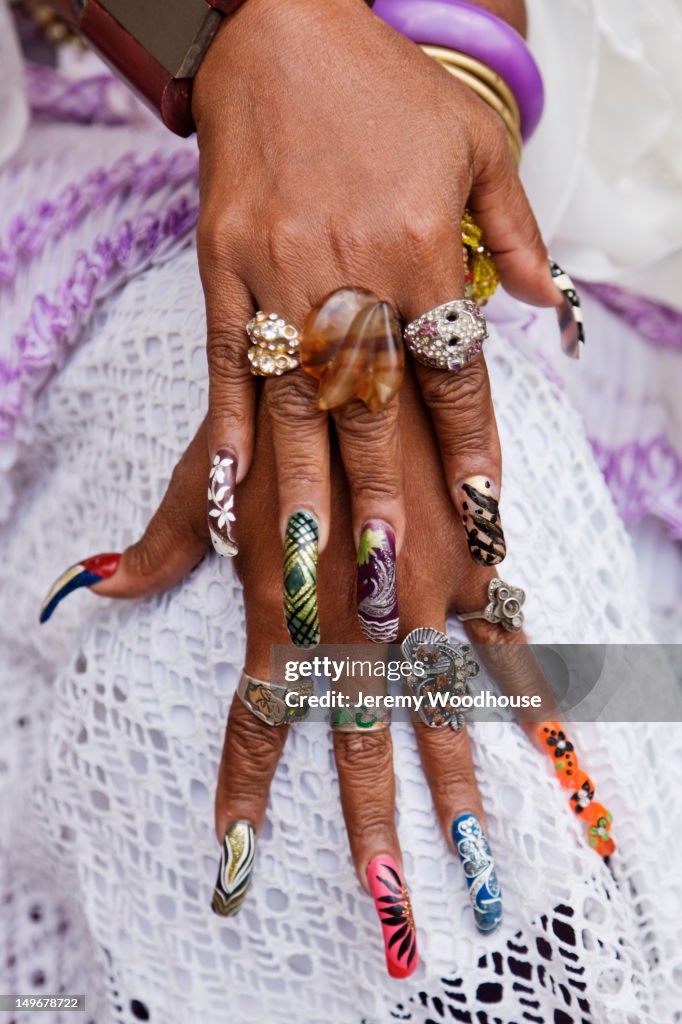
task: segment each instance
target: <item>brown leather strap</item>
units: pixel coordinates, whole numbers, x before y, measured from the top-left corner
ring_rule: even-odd
[[[225,15],[227,15],[235,12],[247,0],[207,0],[207,3],[212,7],[218,10]]]

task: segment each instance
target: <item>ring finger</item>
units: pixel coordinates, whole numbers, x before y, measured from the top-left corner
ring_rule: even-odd
[[[478,564],[495,565],[505,558],[506,545],[499,512],[501,481],[501,452],[487,370],[482,354],[475,354],[484,323],[475,304],[455,297],[464,295],[464,278],[460,236],[446,224],[434,246],[428,268],[415,266],[412,281],[406,282],[401,312],[408,325],[406,336],[407,347],[414,349],[409,340],[411,323],[431,312],[418,346],[432,346],[437,322],[438,340],[444,343],[446,352],[457,356],[460,370],[436,369],[415,358],[417,379],[436,431],[448,489],[463,524],[470,556]],[[445,303],[449,309],[438,310]]]

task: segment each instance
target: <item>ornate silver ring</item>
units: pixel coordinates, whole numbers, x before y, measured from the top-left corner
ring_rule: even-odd
[[[299,343],[299,332],[296,327],[288,323],[276,313],[268,313],[259,310],[255,316],[247,325],[246,330],[250,340],[248,355],[251,372],[259,376],[278,376],[295,369],[300,365]]]
[[[453,646],[445,634],[429,627],[420,627],[410,632],[401,645],[403,655],[413,668],[413,673],[405,680],[415,696],[422,697],[417,712],[424,724],[431,728],[442,728],[448,725],[457,732],[465,725],[465,716],[457,702],[468,693],[468,680],[479,673],[480,668],[473,656],[470,645],[462,643]]]
[[[271,726],[279,726],[306,719],[309,709],[306,699],[314,694],[313,681],[300,681],[291,686],[276,684],[261,680],[242,672],[237,692],[244,705],[260,720]],[[295,694],[297,699],[288,703],[286,699],[288,694]]]
[[[432,368],[458,372],[482,351],[483,342],[488,336],[486,320],[475,302],[464,299],[458,299],[435,307],[407,325],[404,335],[405,344],[415,359]]]
[[[526,598],[525,592],[520,588],[514,587],[495,577],[488,586],[488,603],[485,608],[474,612],[458,614],[459,621],[465,621],[481,618],[493,624],[500,624],[506,631],[514,633],[518,632],[523,628],[524,620],[524,614],[522,608]]]

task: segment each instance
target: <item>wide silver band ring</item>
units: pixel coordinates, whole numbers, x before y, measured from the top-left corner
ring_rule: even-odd
[[[276,313],[268,313],[259,310],[253,319],[247,324],[246,329],[250,342],[248,357],[251,371],[254,375],[267,377],[278,376],[300,367],[299,340],[299,330],[293,325],[288,323]]]
[[[483,619],[492,624],[498,624],[508,632],[517,633],[523,628],[524,618],[522,607],[526,598],[525,592],[520,588],[514,587],[495,577],[488,586],[488,604],[481,610],[457,615],[462,622],[477,619]]]
[[[470,645],[463,643],[453,645],[444,633],[428,627],[420,627],[410,632],[401,645],[403,656],[413,667],[413,672],[406,681],[414,695],[423,698],[416,712],[424,724],[431,728],[441,728],[449,726],[457,732],[465,725],[465,715],[456,701],[468,694],[468,681],[479,673],[480,667],[473,656]],[[455,703],[450,702],[455,697]]]
[[[306,698],[312,696],[314,692],[312,681],[300,681],[292,685],[280,685],[261,680],[242,672],[237,691],[238,696],[249,710],[258,718],[270,726],[279,726],[302,720],[307,717],[309,710]],[[297,695],[294,697],[287,701],[287,695]]]
[[[404,333],[404,342],[414,358],[431,368],[458,372],[481,352],[483,343],[488,335],[486,320],[475,302],[464,299],[456,299],[433,308],[408,324]]]

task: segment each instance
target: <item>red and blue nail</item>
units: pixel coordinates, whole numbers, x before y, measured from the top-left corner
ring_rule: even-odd
[[[411,975],[418,966],[419,960],[414,920],[409,895],[396,861],[387,854],[372,858],[367,867],[367,879],[381,923],[385,947],[386,962],[389,975],[396,978],[405,978]]]
[[[94,556],[68,568],[54,583],[42,605],[40,615],[40,623],[44,623],[51,617],[59,603],[71,592],[82,587],[89,587],[114,575],[118,567],[121,557],[120,553],[107,553]]]

